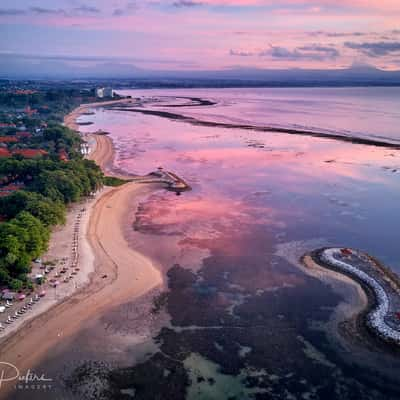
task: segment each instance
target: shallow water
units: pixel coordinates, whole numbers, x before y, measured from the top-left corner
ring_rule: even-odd
[[[179,196],[162,190],[150,195],[130,217],[128,234],[132,246],[158,261],[167,273],[168,293],[162,300],[161,312],[155,315],[161,329],[130,341],[99,333],[104,324],[127,337],[136,330],[123,324],[127,306],[88,324],[72,340],[54,353],[45,364],[46,369],[65,370],[63,362],[78,363],[88,360],[113,362],[103,379],[108,384],[104,399],[136,393],[134,398],[153,399],[161,392],[165,398],[212,399],[245,398],[378,399],[399,397],[398,384],[387,369],[398,367],[398,362],[375,349],[365,350],[360,343],[345,347],[328,336],[324,328],[341,299],[329,286],[307,275],[292,263],[294,246],[304,251],[324,245],[357,247],[375,256],[400,273],[398,241],[400,186],[400,152],[395,149],[340,142],[336,140],[261,131],[193,125],[183,121],[134,112],[101,109],[91,116],[83,116],[80,120],[95,122],[86,131],[101,129],[110,132],[116,148],[116,167],[132,173],[145,174],[161,166],[182,176],[194,189]],[[263,89],[160,91],[129,91],[130,95],[143,101],[136,108],[171,112],[208,120],[284,126],[299,126],[362,136],[380,136],[400,141],[397,129],[400,118],[399,89],[374,89]],[[212,99],[216,105],[194,106],[184,96]],[[98,352],[89,343],[94,337],[103,350]],[[81,391],[83,384],[75,375],[74,385]],[[287,257],[282,257],[282,249],[286,249]],[[75,399],[83,393],[76,391]]]
[[[399,152],[395,150],[302,136],[213,127],[196,126],[155,116],[121,111],[99,111],[93,120],[95,124],[89,131],[104,129],[110,132],[117,150],[117,167],[130,172],[144,174],[161,166],[180,174],[193,186],[193,191],[179,198],[167,193],[160,193],[152,197],[146,207],[156,214],[150,223],[159,225],[161,231],[176,230],[187,239],[200,239],[223,233],[217,224],[237,227],[243,224],[256,226],[266,231],[273,230],[278,242],[316,238],[323,238],[330,244],[341,244],[361,248],[400,271],[396,234],[400,221],[400,217],[396,211],[400,198],[400,163]],[[378,128],[384,136],[400,139],[398,124],[400,120],[400,89],[359,89],[255,89],[178,91],[179,96],[200,97],[217,101],[215,106],[174,108],[174,112],[185,114],[216,115],[220,118],[235,115],[246,123],[254,123],[254,119],[247,118],[253,113],[258,116],[257,122],[277,123],[285,115],[285,127],[298,122],[298,104],[306,103],[310,112],[306,116],[314,121],[313,125],[321,127],[327,114],[327,125],[336,121],[335,132],[346,126],[353,136],[360,126],[342,118],[341,110],[329,106],[331,101],[346,104],[348,116],[366,122],[371,133],[378,134]],[[133,97],[148,96],[156,97],[144,108],[171,111],[166,106],[183,102],[174,98],[171,91],[129,91]],[[275,96],[285,98],[287,111],[262,113]],[[375,107],[378,117],[370,112],[374,102],[379,105]],[[383,90],[390,92],[382,103]],[[310,115],[318,101],[320,106]],[[255,107],[249,115],[249,108],[253,103]],[[397,124],[385,117],[396,118]]]
[[[199,97],[211,100],[217,103],[214,107],[202,107],[170,108],[169,111],[178,111],[188,115],[219,121],[242,123],[249,123],[260,126],[266,125],[289,128],[300,128],[363,137],[389,139],[400,143],[400,131],[398,122],[400,117],[400,87],[382,88],[298,88],[294,89],[280,88],[222,89],[202,89],[194,90],[190,89],[173,90],[121,91],[121,94],[137,96],[167,96]],[[183,104],[183,99],[174,100],[174,104]]]

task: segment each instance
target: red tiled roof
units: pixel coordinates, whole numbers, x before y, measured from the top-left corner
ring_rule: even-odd
[[[29,106],[27,106],[24,110],[26,114],[31,115],[37,113],[37,110],[35,109],[33,109]]]
[[[13,143],[18,142],[18,139],[14,136],[0,136],[0,143]]]
[[[11,183],[11,184],[1,187],[0,188],[0,197],[4,197],[7,196],[13,192],[20,190],[24,185],[23,184],[19,184]]]
[[[352,255],[352,251],[350,249],[346,248],[343,248],[339,251],[341,251],[342,255]]]
[[[36,90],[24,89],[16,89],[14,93],[19,95],[22,94],[33,94],[38,92]]]
[[[65,150],[60,150],[58,154],[59,154],[59,159],[62,161],[68,161],[69,159],[68,155]]]
[[[29,158],[39,156],[47,155],[48,153],[47,151],[40,149],[16,149],[18,150],[14,150],[12,154],[22,155],[24,157]]]
[[[11,154],[9,150],[4,148],[0,148],[0,157],[10,157],[11,155]]]

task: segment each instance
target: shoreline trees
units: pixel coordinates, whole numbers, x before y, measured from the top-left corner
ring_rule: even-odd
[[[5,183],[17,182],[23,185],[23,189],[0,198],[0,216],[5,222],[0,222],[0,285],[17,290],[30,283],[27,278],[32,260],[40,256],[47,248],[52,226],[65,223],[66,208],[70,203],[78,201],[96,191],[103,185],[103,174],[99,167],[92,161],[84,159],[80,152],[81,137],[75,132],[58,124],[51,124],[44,132],[39,144],[50,153],[46,156],[29,159],[20,156],[0,159],[0,176]],[[62,149],[68,156],[69,161],[61,160],[58,153]],[[33,138],[38,143],[40,138]]]

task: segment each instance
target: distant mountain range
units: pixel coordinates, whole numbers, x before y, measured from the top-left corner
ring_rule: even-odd
[[[367,65],[355,66],[345,69],[314,70],[306,69],[264,69],[239,67],[228,69],[211,71],[177,70],[173,71],[149,70],[142,69],[128,63],[122,63],[109,61],[105,62],[89,62],[90,66],[77,65],[77,62],[69,62],[62,58],[58,61],[57,57],[43,58],[26,57],[18,55],[4,55],[0,56],[0,78],[9,79],[117,79],[142,81],[142,86],[146,86],[146,81],[156,81],[162,86],[174,85],[193,86],[246,86],[322,86],[381,85],[400,86],[400,71],[383,71]]]

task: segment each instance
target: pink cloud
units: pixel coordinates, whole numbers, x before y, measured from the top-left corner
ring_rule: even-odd
[[[148,0],[137,2],[137,8],[129,7],[130,2],[126,0],[96,1],[97,12],[74,12],[68,9],[66,0],[54,0],[51,7],[58,12],[22,12],[12,16],[0,13],[0,20],[9,43],[16,39],[11,27],[19,32],[31,29],[36,32],[42,29],[46,31],[47,41],[40,40],[40,46],[35,48],[46,54],[61,54],[121,57],[133,55],[137,58],[163,58],[196,64],[198,68],[227,68],[233,66],[246,66],[266,68],[285,68],[295,66],[305,68],[336,68],[350,66],[354,61],[367,62],[380,67],[393,68],[397,65],[394,57],[369,58],[364,54],[342,46],[347,39],[335,33],[361,32],[375,41],[374,35],[390,35],[391,30],[399,29],[400,2],[392,0],[346,0],[342,1],[326,0],[305,1],[301,0],[274,1],[270,0],[196,0],[195,2],[206,6],[172,7],[173,0],[159,3]],[[317,56],[321,51],[310,51],[303,57],[299,57],[299,48],[314,49],[335,48],[341,54],[336,57]],[[271,48],[284,49],[289,57],[274,57],[266,51]],[[212,6],[249,7],[244,14],[240,10],[215,10]],[[329,32],[332,36],[312,36],[309,32]],[[21,49],[19,42],[10,47]],[[115,9],[126,11],[115,15]],[[52,30],[58,35],[52,41]],[[5,45],[1,45],[0,51],[4,51]],[[59,43],[65,44],[61,51]],[[63,33],[65,40],[59,39]],[[34,4],[44,3],[38,0]],[[17,24],[24,27],[17,29]]]

